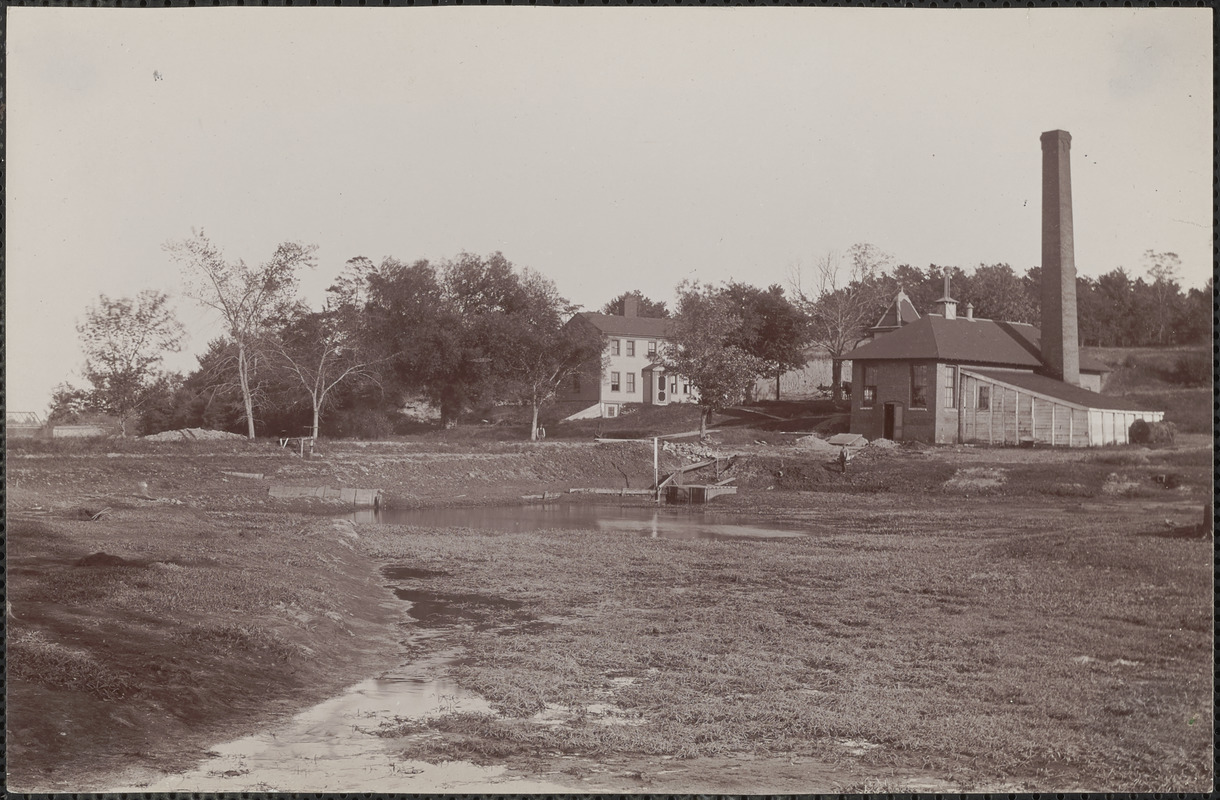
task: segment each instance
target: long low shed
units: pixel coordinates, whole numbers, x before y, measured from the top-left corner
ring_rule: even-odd
[[[1158,422],[1163,420],[1164,412],[1133,409],[1121,398],[1112,398],[1082,389],[1077,392],[1079,399],[1064,396],[1061,388],[1048,384],[1056,394],[1038,390],[1038,380],[1027,374],[961,368],[961,395],[964,401],[958,408],[959,440],[986,442],[990,444],[1018,444],[1031,441],[1056,446],[1086,447],[1129,443],[1130,426],[1136,421]]]

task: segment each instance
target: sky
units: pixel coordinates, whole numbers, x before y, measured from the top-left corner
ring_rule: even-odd
[[[132,296],[145,288],[170,292],[191,339],[166,365],[186,372],[221,327],[182,293],[182,279],[163,246],[201,229],[231,258],[260,264],[285,240],[318,245],[318,265],[301,286],[315,303],[349,258],[437,259],[496,251],[553,279],[565,296],[591,310],[632,288],[668,302],[683,279],[786,285],[792,270],[865,241],[914,266],[1008,263],[1020,273],[1040,262],[1041,132],[1070,131],[1077,267],[1086,276],[1122,267],[1143,275],[1145,250],[1177,252],[1184,287],[1200,286],[1212,275],[1212,29],[1210,9],[1034,9],[988,10],[777,8],[240,8],[110,9],[9,7],[7,55],[6,408],[45,413],[55,385],[80,382],[81,355],[75,324],[99,295]]]

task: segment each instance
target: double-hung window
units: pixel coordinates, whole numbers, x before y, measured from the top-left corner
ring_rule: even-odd
[[[861,406],[864,408],[871,408],[875,406],[877,390],[876,384],[877,378],[876,373],[878,368],[874,365],[867,364],[863,366],[863,390],[861,398]]]
[[[616,356],[620,355],[621,341],[618,339],[611,339],[610,345],[611,347],[611,355]]]
[[[626,375],[626,393],[634,393],[636,390],[635,379],[636,377],[634,372],[628,372]]]
[[[928,405],[928,388],[930,367],[926,364],[913,364],[910,368],[910,408],[926,409]]]
[[[950,366],[946,366],[942,383],[943,387],[944,407],[948,409],[955,409],[957,406],[957,389],[954,377],[956,370]]]
[[[626,356],[633,357],[635,356],[635,348],[636,342],[633,340],[626,340]]]
[[[621,382],[621,373],[619,372],[615,371],[610,373],[610,390],[614,392],[620,391]]]
[[[648,355],[655,355],[657,352],[657,342],[654,340],[649,340],[647,344],[647,351]]]

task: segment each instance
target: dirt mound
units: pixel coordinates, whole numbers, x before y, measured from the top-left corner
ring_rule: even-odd
[[[197,428],[187,428],[158,433],[142,437],[146,441],[162,442],[175,441],[210,440],[240,440],[248,438],[239,434],[221,431]]]
[[[834,445],[817,435],[808,435],[800,438],[796,440],[795,445],[814,454],[838,455],[840,448]]]
[[[884,438],[878,438],[873,440],[869,444],[870,447],[876,447],[882,449],[893,449],[900,446],[897,442]]]
[[[144,566],[140,562],[107,553],[103,551],[99,551],[84,557],[77,561],[75,565],[79,567],[99,567]]]

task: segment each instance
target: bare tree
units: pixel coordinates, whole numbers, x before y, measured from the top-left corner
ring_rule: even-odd
[[[262,339],[271,318],[284,315],[294,305],[300,268],[313,266],[316,246],[290,242],[279,245],[270,260],[255,267],[247,266],[244,261],[228,262],[217,247],[200,230],[192,238],[166,244],[165,248],[180,266],[186,285],[186,294],[202,305],[219,313],[228,335],[237,349],[237,374],[243,400],[249,439],[255,438],[253,399],[251,385],[254,350]]]
[[[322,414],[334,391],[342,384],[376,379],[375,367],[380,360],[368,347],[358,328],[359,314],[352,309],[332,309],[321,312],[302,312],[285,321],[280,330],[265,337],[266,346],[278,370],[287,381],[303,390],[308,398],[311,409],[311,436],[317,439]]]
[[[884,301],[884,291],[879,278],[892,260],[890,256],[872,245],[862,243],[851,246],[845,259],[838,251],[831,251],[817,261],[811,276],[806,276],[799,264],[790,271],[790,281],[797,304],[809,317],[809,340],[824,349],[832,360],[833,397],[836,402],[842,401],[842,363],[846,354],[861,342]]]

